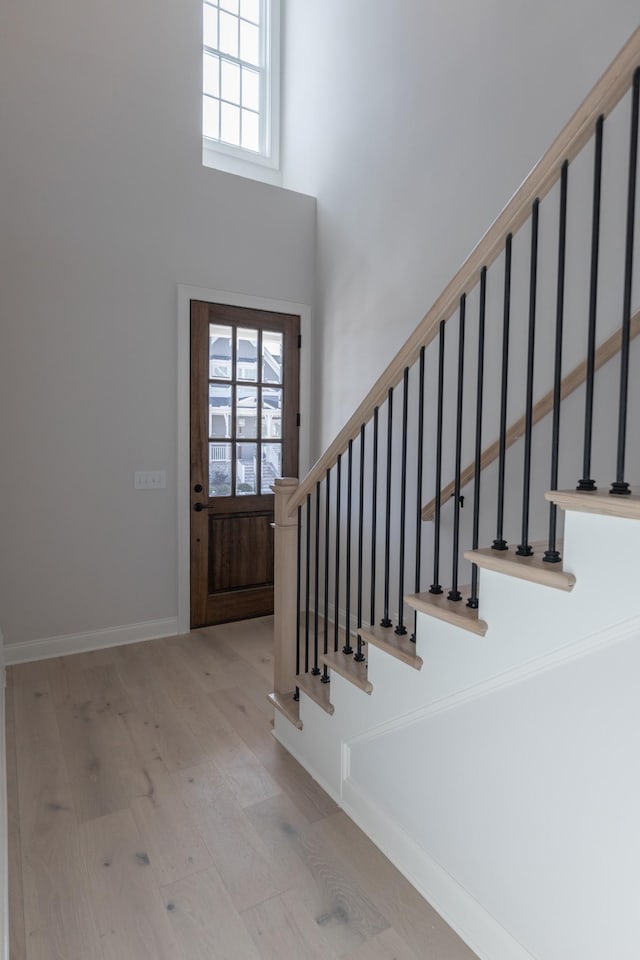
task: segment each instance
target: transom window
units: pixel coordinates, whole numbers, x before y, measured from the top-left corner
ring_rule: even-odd
[[[277,92],[277,45],[274,41],[277,13],[277,0],[203,0],[203,141],[206,153],[207,148],[261,163],[277,166],[277,137],[273,128],[277,115],[275,96]]]

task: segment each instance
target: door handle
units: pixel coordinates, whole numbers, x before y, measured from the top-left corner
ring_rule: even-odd
[[[196,502],[193,506],[194,511],[197,512],[201,512],[205,507],[202,503],[198,502]]]

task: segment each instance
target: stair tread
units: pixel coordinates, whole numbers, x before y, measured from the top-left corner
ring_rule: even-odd
[[[633,492],[629,495],[609,495],[608,490],[608,484],[604,484],[596,491],[589,491],[581,492],[574,490],[550,491],[545,494],[547,500],[554,503],[563,510],[567,510],[633,519],[640,519],[640,494]]]
[[[393,628],[362,626],[358,632],[363,639],[386,652],[417,670],[422,669],[423,659],[416,654],[416,648],[407,635],[401,636],[396,635]]]
[[[328,653],[321,656],[321,662],[347,680],[368,694],[371,694],[373,687],[367,676],[367,665],[366,661],[360,662],[356,662],[352,656],[340,652],[336,653]]]
[[[505,551],[497,551],[490,547],[465,552],[465,558],[478,565],[478,567],[564,591],[571,591],[577,580],[573,574],[564,571],[562,562],[553,564],[545,562],[543,558],[546,542],[531,543],[534,553],[532,557],[521,557],[516,555],[514,546]],[[562,551],[562,543],[558,541],[558,549]]]
[[[334,707],[330,700],[330,683],[322,683],[320,675],[314,675],[310,673],[296,675],[296,681],[300,689],[322,709],[330,715],[334,714]]]
[[[267,698],[271,704],[291,722],[295,726],[301,730],[304,726],[299,715],[299,701],[294,700],[294,691],[284,694],[275,692],[269,693]]]
[[[480,619],[478,610],[467,607],[465,601],[452,601],[448,599],[448,589],[441,594],[433,594],[426,592],[406,596],[405,600],[409,606],[423,613],[451,624],[480,636],[484,636],[488,628],[486,621]],[[470,585],[459,588],[463,596],[467,596],[471,591]]]

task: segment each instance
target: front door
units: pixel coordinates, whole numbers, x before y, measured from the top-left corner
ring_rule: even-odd
[[[299,317],[219,304],[191,301],[191,628],[273,613],[273,480],[282,476],[298,476]]]

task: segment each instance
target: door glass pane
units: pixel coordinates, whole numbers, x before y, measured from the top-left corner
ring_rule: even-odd
[[[240,438],[257,439],[257,387],[239,384],[236,388],[236,437]]]
[[[248,495],[257,493],[257,444],[253,443],[238,443],[236,449],[236,495]]]
[[[261,435],[263,439],[282,438],[282,396],[283,392],[281,388],[263,387],[262,395]]]
[[[275,479],[281,477],[282,473],[282,445],[279,443],[262,443],[262,458],[261,493],[272,493],[271,486]]]
[[[210,378],[231,380],[231,361],[232,357],[231,350],[232,327],[210,324],[210,346],[209,350],[210,356]]]
[[[236,376],[237,380],[257,381],[257,365],[258,331],[244,328],[237,328],[237,335]]]
[[[209,442],[209,497],[231,495],[231,481],[232,477],[231,462],[231,443],[215,443]]]
[[[209,384],[209,438],[231,438],[232,416],[231,418],[232,387],[219,384]]]
[[[263,331],[262,359],[262,378],[264,383],[282,383],[283,339],[282,333]]]

